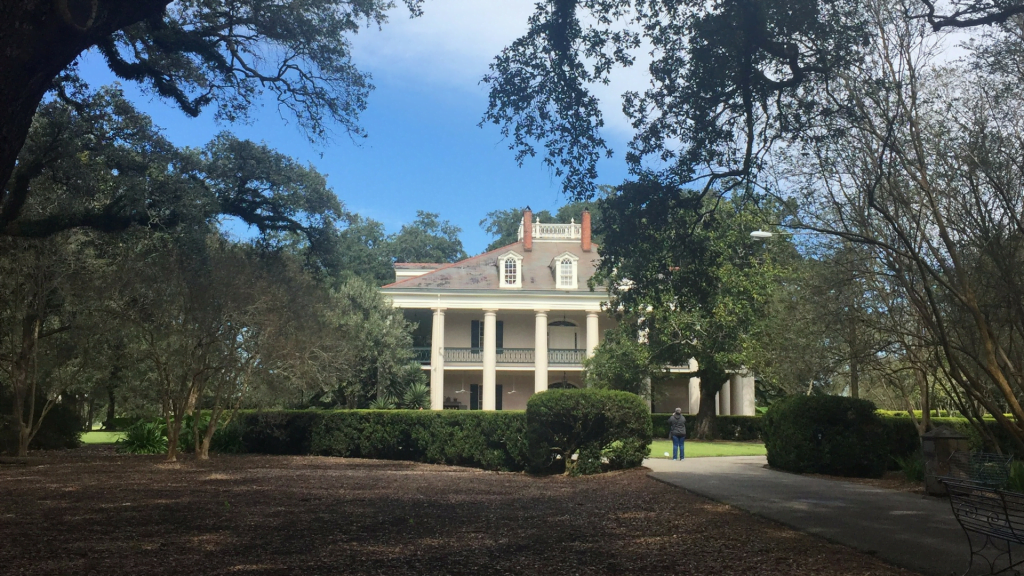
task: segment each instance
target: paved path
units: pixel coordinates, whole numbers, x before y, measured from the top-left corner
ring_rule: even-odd
[[[767,469],[765,456],[743,456],[739,457],[693,458],[678,462],[665,459],[646,459],[644,465],[652,470],[651,477],[815,535],[874,554],[885,561],[932,576],[960,575],[967,568],[969,556],[964,534],[953,517],[947,500],[876,488],[856,483],[814,478]]]

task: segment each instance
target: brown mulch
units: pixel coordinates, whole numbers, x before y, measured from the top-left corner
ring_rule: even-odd
[[[820,474],[804,474],[807,476],[831,480],[835,480],[867,485],[874,487],[903,492],[919,494],[926,494],[925,488],[923,483],[908,480],[902,472],[898,471],[889,471],[884,474],[882,478],[857,478],[836,476]]]
[[[161,457],[117,456],[108,448],[90,448],[45,456],[42,463],[0,466],[0,572],[7,574],[149,575],[154,574],[308,575],[325,574],[544,574],[643,574],[648,573],[766,575],[913,575],[863,553],[810,536],[652,480],[641,469],[584,478],[542,477],[413,463],[309,457],[219,456],[208,462],[161,463]]]

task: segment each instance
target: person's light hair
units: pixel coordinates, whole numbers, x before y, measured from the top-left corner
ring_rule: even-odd
[[[682,411],[681,408],[676,408],[674,411],[674,413],[681,414]]]

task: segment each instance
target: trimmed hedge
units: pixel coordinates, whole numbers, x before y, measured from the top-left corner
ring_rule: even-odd
[[[645,402],[638,396],[629,392],[597,389],[556,389],[532,396],[527,404],[526,416],[531,470],[539,472],[557,472],[562,470],[571,475],[591,474],[602,471],[602,456],[607,456],[610,468],[625,468],[638,466],[649,453],[652,436],[651,420]]]
[[[341,411],[277,411],[238,414],[242,445],[246,452],[297,455],[309,454],[344,457],[403,460],[476,467],[491,470],[519,471],[526,468],[526,415],[522,412],[383,410],[345,410]]]
[[[793,396],[774,403],[764,417],[763,430],[769,466],[798,473],[817,473],[856,477],[881,477],[891,461],[889,445],[890,429],[875,411],[875,406],[871,401],[835,396]]]
[[[762,416],[749,416],[729,415],[727,416],[716,416],[715,424],[716,434],[714,439],[718,440],[741,441],[759,441],[762,437]],[[667,413],[661,414],[652,412],[651,417],[654,438],[668,438],[669,428],[667,421],[671,414]],[[686,415],[688,432],[692,428],[695,422],[695,415]]]

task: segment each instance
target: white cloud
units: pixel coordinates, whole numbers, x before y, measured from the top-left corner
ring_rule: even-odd
[[[466,90],[485,96],[487,87],[480,82],[494,56],[526,31],[528,18],[534,11],[535,0],[432,0],[424,4],[424,15],[418,18],[409,18],[407,10],[400,8],[391,13],[390,21],[380,29],[363,30],[354,40],[356,62],[379,78],[402,85],[427,85],[431,88]],[[640,58],[633,68],[615,71],[610,85],[593,87],[601,100],[607,128],[620,138],[628,137],[632,130],[621,110],[621,94],[627,90],[643,90],[647,83],[646,58]]]

